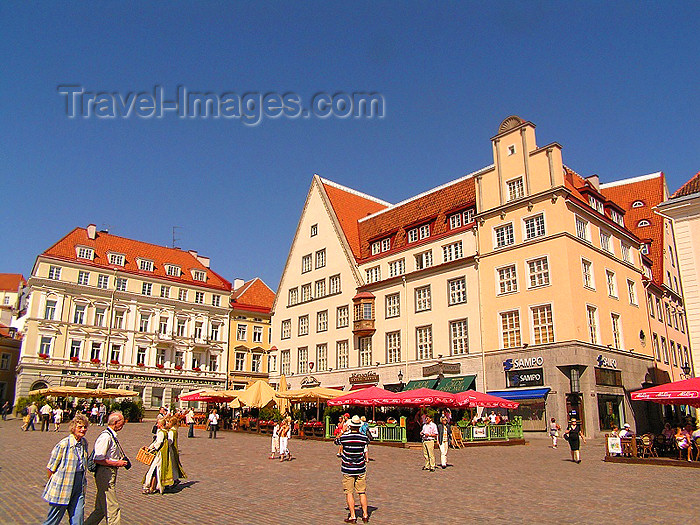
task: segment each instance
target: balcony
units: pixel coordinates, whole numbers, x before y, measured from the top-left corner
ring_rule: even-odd
[[[362,292],[353,297],[354,309],[353,334],[359,337],[371,336],[376,331],[375,326],[375,296],[369,292]]]

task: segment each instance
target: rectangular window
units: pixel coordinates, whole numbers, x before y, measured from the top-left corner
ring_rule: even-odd
[[[309,331],[309,319],[308,315],[303,315],[305,316],[300,316],[298,322],[298,334],[299,336],[308,335]]]
[[[195,291],[195,297],[194,302],[197,304],[203,304],[204,302],[204,292],[199,291]]]
[[[70,351],[69,357],[72,359],[79,359],[81,350],[82,342],[79,340],[72,339],[74,340],[71,340],[70,348],[69,353]]]
[[[474,221],[475,209],[473,208],[469,208],[462,213],[462,221],[465,226],[473,222]]]
[[[163,335],[167,335],[168,331],[168,318],[166,317],[161,317],[159,320],[159,334]]]
[[[598,339],[597,316],[597,308],[588,304],[587,309],[587,316],[589,336],[589,341],[593,344],[598,344]]]
[[[514,264],[506,267],[498,269],[499,287],[499,294],[518,292],[516,267]]]
[[[212,306],[219,307],[221,306],[221,296],[217,294],[213,294],[215,295],[212,295]]]
[[[299,347],[298,350],[297,373],[301,374],[305,374],[309,371],[308,360],[308,347]]]
[[[661,337],[661,348],[664,362],[669,365],[669,357],[667,345],[665,337]]]
[[[312,254],[308,254],[302,257],[302,273],[306,273],[311,271],[312,269]]]
[[[317,235],[318,233],[318,225],[316,224],[310,226],[310,237],[313,237]]]
[[[184,365],[184,352],[182,351],[176,351],[175,354],[174,362],[174,366],[177,368],[182,368]]]
[[[179,277],[181,274],[181,270],[179,266],[171,265],[172,264],[167,264],[165,265],[166,273],[168,276],[172,276]]]
[[[81,285],[87,286],[89,283],[89,272],[83,271],[79,271],[78,274],[78,278],[77,282],[80,286]]]
[[[101,289],[107,289],[109,285],[109,275],[99,274],[98,277],[97,283],[97,287]]]
[[[372,341],[371,337],[360,337],[358,343],[359,341],[359,367],[368,367],[372,365]]]
[[[287,319],[289,320],[283,320],[281,323],[281,339],[287,339],[291,338],[291,320]]]
[[[253,329],[253,342],[256,343],[262,343],[263,337],[263,327],[257,326],[256,325]]]
[[[194,326],[193,337],[196,339],[202,339],[203,333],[203,323],[200,321],[196,321]]]
[[[325,296],[326,294],[326,283],[325,279],[321,279],[323,280],[317,280],[315,283],[315,298],[321,298]]]
[[[381,249],[381,243],[378,241],[376,241],[371,244],[371,255],[375,255],[380,253]]]
[[[315,264],[316,270],[320,268],[325,267],[326,263],[326,251],[327,250],[324,249],[317,251],[315,255]]]
[[[137,349],[137,364],[145,364],[146,356],[146,347],[140,346]]]
[[[415,294],[416,308],[416,312],[427,311],[431,309],[431,290],[429,285],[415,289]]]
[[[324,332],[328,330],[328,310],[317,312],[317,332]]]
[[[258,373],[262,371],[262,354],[260,353],[252,353],[251,356],[251,370],[252,372],[256,372]]]
[[[389,277],[394,277],[405,274],[405,259],[403,258],[398,260],[389,262]]]
[[[98,307],[95,309],[94,324],[96,326],[101,327],[105,326],[105,321],[106,309],[104,308]]]
[[[123,310],[118,310],[114,312],[114,320],[113,324],[114,328],[119,329],[124,329],[125,327],[125,320],[126,312]]]
[[[161,285],[160,290],[160,297],[163,298],[169,298],[170,294],[170,286],[162,285]]]
[[[108,255],[108,261],[110,265],[124,266],[125,262],[125,256],[122,254],[117,254],[111,253],[109,254]]]
[[[654,333],[652,339],[653,348],[654,352],[654,355],[657,361],[661,361],[661,356],[659,346],[659,342],[658,337],[656,333]]]
[[[635,282],[631,280],[627,280],[627,284],[629,301],[631,305],[638,305],[637,298],[636,290],[636,286]]]
[[[469,353],[468,338],[468,324],[466,319],[461,320],[453,321],[450,322],[450,341],[451,355],[461,355]]]
[[[496,246],[498,248],[508,246],[514,244],[514,230],[512,224],[508,224],[503,226],[495,228]]]
[[[219,340],[219,336],[220,324],[218,323],[212,323],[211,328],[210,335],[210,339],[213,341],[217,341]]]
[[[90,359],[94,361],[98,361],[101,359],[101,355],[102,343],[100,342],[92,342],[91,345],[90,355]]]
[[[611,313],[612,332],[613,340],[613,346],[617,349],[621,349],[622,347],[621,331],[620,316],[614,313]]]
[[[612,253],[611,235],[605,231],[601,230],[600,233],[600,239],[601,247],[604,251]]]
[[[382,252],[389,251],[391,247],[391,240],[390,238],[386,238],[381,241],[381,250]]]
[[[582,258],[582,267],[583,283],[584,287],[591,289],[595,289],[594,285],[592,267],[592,263]]]
[[[381,280],[381,275],[380,266],[376,266],[366,270],[366,282],[369,284]]]
[[[277,357],[276,355],[271,353],[272,354],[268,354],[268,372],[272,372],[273,373],[277,371]]]
[[[186,319],[179,319],[178,318],[177,323],[176,333],[178,337],[185,337],[187,332],[187,323]]]
[[[336,328],[343,328],[349,326],[349,306],[341,306],[337,307],[336,314]]]
[[[120,291],[123,292],[127,291],[127,280],[128,279],[124,278],[117,277],[115,287],[116,291]]]
[[[332,294],[337,294],[341,292],[341,279],[340,275],[334,275],[329,278],[329,293]]]
[[[206,282],[206,272],[204,271],[198,270],[194,270],[193,273],[193,279],[199,281]]]
[[[94,256],[94,250],[91,248],[83,247],[79,247],[77,251],[77,257],[83,259],[93,260]]]
[[[433,355],[432,334],[432,326],[416,327],[416,338],[417,360],[432,359]]]
[[[418,229],[419,239],[424,239],[429,237],[430,235],[430,224],[426,224],[421,226]]]
[[[338,369],[347,369],[349,366],[349,349],[348,340],[338,341],[336,344],[337,366]]]
[[[626,262],[631,263],[632,261],[631,254],[631,250],[630,246],[622,242],[621,247],[622,259]]]
[[[156,365],[160,365],[161,367],[165,365],[166,357],[166,349],[162,348],[157,350],[156,355]]]
[[[154,264],[153,261],[141,259],[139,259],[138,262],[138,266],[140,270],[152,272],[154,268]]]
[[[526,239],[530,239],[545,235],[545,225],[543,213],[538,215],[533,217],[526,218],[524,222],[525,226]]]
[[[456,229],[462,226],[462,214],[460,213],[456,213],[458,214],[454,214],[449,217],[449,221],[450,229]]]
[[[659,297],[655,297],[657,316],[658,314],[658,320],[663,323],[664,321],[661,301]]]
[[[544,257],[529,261],[528,260],[529,278],[530,288],[533,288],[542,286],[546,286],[550,284],[548,261],[547,257]]]
[[[616,223],[622,226],[624,226],[624,219],[622,214],[615,210],[611,210],[611,219]]]
[[[289,301],[288,301],[290,306],[296,305],[298,302],[298,288],[294,287],[296,288],[291,288],[289,291]]]
[[[463,257],[462,244],[462,240],[442,247],[443,251],[443,262],[449,262]]]
[[[149,283],[145,282],[143,283],[142,284],[142,295],[150,296],[152,293],[152,283]]]
[[[121,344],[112,344],[111,346],[110,357],[110,361],[114,363],[119,363],[120,361]]]
[[[450,306],[467,302],[466,289],[466,278],[464,277],[448,280],[448,303]]]
[[[531,311],[533,326],[534,344],[544,344],[554,342],[553,320],[552,313],[552,309],[551,305],[543,305],[539,306],[531,307]]]
[[[673,366],[678,366],[678,362],[676,348],[674,341],[669,340],[669,344],[671,349],[671,353]]]
[[[397,293],[386,295],[385,302],[385,314],[386,318],[398,317],[400,314],[400,295],[401,294]]]
[[[316,344],[316,371],[324,371],[328,370],[328,359],[327,344],[323,343],[324,344]]]
[[[508,200],[511,201],[520,198],[524,196],[524,186],[522,177],[518,178],[507,182]]]
[[[503,348],[513,348],[521,346],[521,338],[519,313],[516,309],[515,311],[505,312],[500,314],[501,319],[502,341]]]
[[[143,313],[140,315],[139,326],[139,332],[141,332],[145,333],[149,331],[149,328],[150,314]]]
[[[401,336],[400,331],[396,331],[392,332],[387,332],[386,337],[387,363],[397,363],[401,362]]]
[[[75,308],[74,312],[73,323],[78,324],[84,324],[85,318],[86,306],[84,305],[76,305]]]
[[[61,268],[56,266],[50,266],[48,274],[48,279],[55,280],[60,280],[61,272]]]
[[[617,298],[617,290],[615,274],[612,270],[606,270],[606,280],[608,292],[609,296],[612,297]]]
[[[47,300],[46,302],[44,314],[44,319],[49,320],[53,320],[55,315],[56,309],[57,301],[53,300]]]
[[[408,231],[407,234],[408,243],[412,243],[417,241],[418,239],[418,230],[417,228],[413,228]]]
[[[310,301],[312,298],[312,292],[311,285],[310,283],[308,284],[302,285],[301,290],[301,298],[302,302]]]
[[[178,300],[181,301],[187,301],[188,291],[189,290],[183,289],[179,289],[178,294]]]
[[[589,241],[588,228],[588,221],[585,220],[577,216],[576,219],[576,233],[577,237],[585,241]]]
[[[240,341],[246,341],[247,339],[247,325],[245,324],[238,324],[237,327],[237,340]]]
[[[433,263],[432,252],[431,250],[424,252],[415,255],[416,270],[420,270],[426,268],[431,267]]]
[[[285,375],[289,375],[291,371],[291,365],[290,358],[291,354],[290,350],[281,350],[281,374]]]
[[[603,215],[604,211],[604,207],[603,203],[599,200],[592,196],[589,196],[589,203],[592,208],[596,210]]]
[[[245,368],[245,358],[246,354],[243,352],[236,352],[235,355],[234,369],[237,371],[243,371]]]

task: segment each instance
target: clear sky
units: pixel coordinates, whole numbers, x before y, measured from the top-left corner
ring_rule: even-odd
[[[492,163],[490,141],[502,119],[514,113],[537,124],[538,144],[562,143],[564,162],[583,176],[598,173],[603,182],[664,170],[672,192],[700,169],[698,2],[377,2],[5,2],[0,3],[0,158],[1,196],[0,272],[30,274],[35,257],[75,227],[94,223],[114,234],[163,245],[172,245],[172,226],[180,226],[177,245],[211,257],[212,268],[230,280],[257,276],[276,289],[313,173],[394,203]],[[255,127],[234,119],[181,119],[173,114],[160,118],[69,118],[58,85],[78,85],[90,92],[148,92],[160,84],[171,99],[180,85],[191,91],[220,93],[298,93],[306,104],[317,92],[378,92],[385,98],[384,119],[298,118],[265,119]]]

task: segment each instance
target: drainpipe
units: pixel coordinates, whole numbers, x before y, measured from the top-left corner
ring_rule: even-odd
[[[480,289],[481,272],[479,264],[480,244],[480,236],[477,222],[475,225],[474,230],[476,238],[476,254],[475,258],[477,278],[476,280],[480,323],[479,330],[479,335],[481,359],[481,368],[483,388],[483,392],[486,393],[487,389],[487,383],[485,365],[485,352],[483,336],[484,326],[484,310],[482,300],[482,295]]]

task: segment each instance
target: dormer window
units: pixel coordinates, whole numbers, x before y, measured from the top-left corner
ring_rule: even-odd
[[[108,258],[109,264],[120,266],[124,266],[125,264],[125,255],[123,254],[112,253],[108,253]]]
[[[81,259],[93,260],[94,258],[94,252],[93,248],[85,247],[77,247],[77,257]]]
[[[639,208],[644,207],[644,205],[643,201],[639,200],[635,201],[634,201],[632,205],[632,208]]]
[[[371,248],[371,255],[375,255],[379,253],[389,251],[391,246],[391,238],[385,238],[380,241],[376,241],[372,243]]]
[[[153,272],[154,268],[154,262],[150,260],[142,259],[138,258],[140,259],[137,259],[138,265],[139,270],[151,272]]]
[[[180,277],[181,273],[181,270],[179,266],[174,265],[170,264],[166,264],[165,267],[166,274],[169,276]]]
[[[430,235],[430,224],[426,224],[421,226],[418,228],[419,235],[419,239],[424,239],[429,237]]]
[[[637,225],[639,227],[647,227],[651,225],[650,221],[645,219],[643,219],[639,221]]]
[[[206,282],[206,272],[201,270],[193,270],[192,274],[194,280]]]
[[[622,226],[624,226],[623,215],[617,211],[615,210],[611,210],[611,219],[616,223]]]
[[[599,200],[592,196],[589,196],[589,203],[591,207],[601,213],[604,213],[604,207],[603,202]]]

